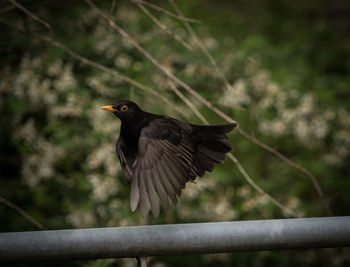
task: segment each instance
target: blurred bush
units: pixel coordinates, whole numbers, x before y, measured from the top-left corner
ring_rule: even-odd
[[[52,26],[53,30],[49,31],[16,8],[7,10],[9,3],[1,3],[2,17],[0,21],[1,39],[0,121],[1,167],[0,196],[15,203],[49,229],[119,226],[149,224],[283,218],[285,214],[249,186],[231,162],[227,161],[205,177],[187,185],[179,204],[156,219],[149,217],[144,221],[138,212],[132,214],[129,209],[129,186],[124,178],[114,151],[114,143],[118,136],[120,122],[111,114],[101,111],[100,107],[120,99],[132,99],[148,111],[165,114],[196,123],[201,123],[186,105],[170,90],[165,76],[85,5],[68,1],[50,1],[36,2],[20,1],[23,5]],[[193,0],[177,2],[186,16],[202,20],[201,24],[192,24],[195,31],[213,56],[233,87],[227,88],[186,31],[182,22],[155,11],[151,12],[165,25],[195,48],[192,52],[163,31],[131,2],[117,1],[112,9],[110,1],[98,1],[101,8],[112,15],[117,23],[129,33],[164,66],[237,121],[242,128],[304,167],[316,176],[324,191],[334,215],[348,215],[350,210],[349,188],[350,115],[349,104],[350,90],[349,23],[345,15],[350,9],[348,2],[338,0],[333,3],[273,1],[248,2],[244,1],[200,2]],[[327,215],[311,182],[303,173],[289,166],[235,132],[231,136],[234,153],[258,184],[282,203],[306,217]],[[180,264],[206,266],[219,265],[269,266],[274,265],[341,266],[345,264],[345,254],[339,250],[330,249],[296,252],[272,252],[153,258],[150,266],[176,266]],[[174,105],[169,105],[153,95],[134,87],[110,74],[86,65],[61,50],[37,38],[36,34],[48,36],[62,43],[77,53],[117,71],[156,90]],[[0,205],[1,231],[36,230],[35,226],[6,205]],[[129,266],[135,262],[126,260],[87,261],[86,266]],[[191,96],[185,93],[212,124],[224,122]],[[158,2],[165,8],[171,10],[169,3]]]

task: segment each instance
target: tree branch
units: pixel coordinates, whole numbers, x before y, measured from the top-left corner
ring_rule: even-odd
[[[150,3],[146,1],[140,0],[130,0],[134,3],[144,5],[149,7],[153,9],[163,13],[169,16],[179,20],[194,23],[201,23],[201,21],[199,20],[188,18],[181,16],[179,16],[169,11],[154,4]]]
[[[17,8],[21,10],[29,16],[34,20],[40,23],[46,27],[46,28],[50,30],[52,29],[50,25],[50,24],[43,20],[38,17],[16,1],[14,0],[8,0],[8,2],[9,2]]]
[[[46,230],[42,224],[40,223],[30,215],[22,209],[10,201],[0,196],[0,202],[13,209],[23,216],[25,219],[34,225],[39,229],[42,230]]]

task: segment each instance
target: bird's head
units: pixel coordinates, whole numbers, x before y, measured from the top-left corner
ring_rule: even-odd
[[[137,117],[142,111],[138,106],[137,104],[131,101],[126,100],[116,101],[113,105],[109,105],[101,107],[102,110],[105,110],[113,112],[116,116],[122,120],[127,119],[129,119]]]

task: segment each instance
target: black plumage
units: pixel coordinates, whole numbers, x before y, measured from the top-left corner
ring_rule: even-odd
[[[131,186],[130,207],[133,212],[139,205],[143,217],[146,217],[150,209],[156,218],[160,212],[160,205],[166,210],[169,205],[169,198],[174,205],[185,186],[186,182],[195,180],[196,176],[202,177],[206,171],[211,172],[215,163],[221,163],[225,158],[225,154],[232,150],[226,134],[232,130],[236,125],[235,123],[208,126],[189,124],[167,116],[153,114],[142,110],[132,101],[119,101],[111,105],[102,107],[103,110],[112,111],[121,121],[120,135],[116,145],[116,151],[124,173]]]

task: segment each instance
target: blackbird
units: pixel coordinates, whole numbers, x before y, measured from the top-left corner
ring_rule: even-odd
[[[206,171],[211,172],[214,167],[214,163],[224,162],[225,154],[232,150],[226,134],[235,128],[235,123],[208,126],[189,124],[167,116],[154,114],[144,111],[135,102],[123,100],[107,106],[103,106],[102,109],[113,112],[121,121],[120,136],[116,143],[116,151],[124,174],[131,185],[130,206],[131,211],[135,211],[139,204],[142,215],[145,219],[151,209],[153,217],[158,217],[161,205],[165,211],[169,205],[169,198],[175,206],[187,181],[195,181],[196,176],[202,177]]]

